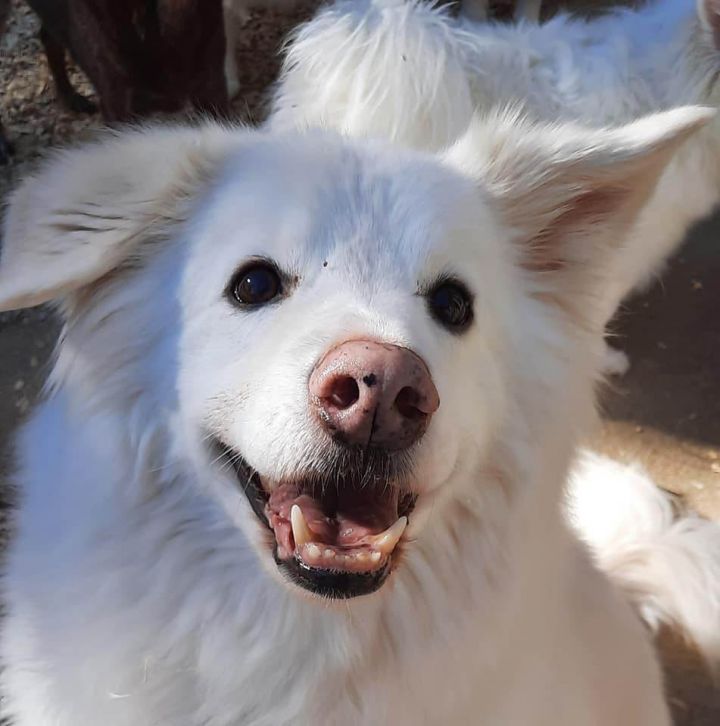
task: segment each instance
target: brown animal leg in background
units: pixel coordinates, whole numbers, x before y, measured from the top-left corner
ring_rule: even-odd
[[[91,114],[98,109],[92,102],[74,89],[71,84],[67,73],[66,58],[66,51],[60,42],[55,39],[43,25],[40,32],[40,39],[43,45],[53,79],[58,100],[63,106],[69,110],[80,113]]]
[[[201,112],[219,116],[226,115],[229,107],[229,100],[225,72],[226,42],[222,1],[214,1],[203,5],[202,30],[195,48],[198,66],[203,72],[190,77],[196,82],[190,87],[190,99],[195,109]]]
[[[85,72],[94,86],[99,97],[101,114],[108,121],[117,122],[130,120],[133,116],[133,100],[136,92],[144,83],[145,58],[143,45],[134,24],[134,16],[139,4],[136,0],[77,0],[69,5],[70,18],[69,23],[70,47],[77,62]]]
[[[221,117],[227,115],[229,108],[228,90],[224,70],[225,49],[223,35],[221,43],[216,40],[209,43],[205,49],[205,56],[200,58],[200,62],[204,65],[205,71],[202,78],[190,89],[190,100],[194,107],[199,112]]]
[[[222,0],[158,0],[157,8],[162,46],[161,53],[163,70],[167,92],[191,102],[196,109],[216,115],[226,114],[229,106],[224,70],[225,52],[225,39]]]
[[[14,151],[12,144],[8,140],[5,134],[4,127],[0,120],[0,165],[4,165],[8,163]]]

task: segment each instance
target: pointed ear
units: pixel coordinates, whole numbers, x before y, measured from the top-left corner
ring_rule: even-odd
[[[697,4],[697,13],[702,25],[712,36],[714,45],[716,49],[720,49],[720,0],[696,0]]]
[[[588,129],[572,125],[552,125],[531,123],[515,114],[507,113],[484,120],[476,120],[464,138],[448,152],[450,162],[478,181],[486,191],[518,245],[520,263],[554,294],[564,294],[570,303],[584,304],[586,295],[599,293],[598,285],[607,284],[608,268],[622,252],[624,237],[653,191],[666,166],[682,143],[714,117],[716,111],[699,107],[685,107],[650,116],[623,127],[612,129]]]
[[[131,130],[73,150],[61,152],[44,164],[38,173],[24,182],[11,196],[3,227],[3,241],[0,253],[0,310],[32,306],[63,296],[102,277],[137,253],[142,243],[168,234],[170,226],[181,221],[189,199],[197,193],[232,141],[231,131],[210,125],[202,129],[166,128]]]

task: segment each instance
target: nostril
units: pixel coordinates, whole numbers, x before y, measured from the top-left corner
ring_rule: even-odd
[[[399,412],[404,418],[411,419],[417,419],[424,418],[428,415],[420,409],[420,395],[417,390],[408,385],[400,390],[395,401],[395,406]]]
[[[355,379],[349,376],[342,376],[333,381],[331,392],[328,398],[329,402],[338,409],[347,409],[357,402],[360,394],[358,385]]]

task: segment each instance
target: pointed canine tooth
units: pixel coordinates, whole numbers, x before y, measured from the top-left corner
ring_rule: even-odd
[[[313,543],[308,543],[305,548],[308,555],[314,559],[319,559],[321,556],[321,550],[317,545]]]
[[[403,534],[407,525],[407,517],[403,516],[398,519],[395,523],[384,532],[374,537],[371,542],[373,548],[385,554],[390,554],[395,548]]]
[[[296,504],[291,507],[291,524],[296,547],[297,550],[304,545],[312,541],[312,534],[305,520],[302,510],[299,505]]]

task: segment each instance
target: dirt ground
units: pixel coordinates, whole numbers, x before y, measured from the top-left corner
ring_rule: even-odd
[[[603,427],[592,444],[621,459],[642,461],[664,487],[678,495],[680,501],[705,516],[720,519],[720,233],[720,217],[702,224],[688,240],[660,282],[626,306],[615,323],[616,344],[630,355],[632,367],[624,377],[615,379],[602,391]],[[33,15],[20,0],[15,0],[9,28],[0,42],[0,113],[17,151],[13,163],[0,169],[0,198],[49,149],[89,135],[100,126],[96,117],[80,117],[58,109],[37,38],[38,25]],[[9,443],[12,432],[37,401],[59,326],[51,311],[41,309],[0,315],[0,453],[0,474],[9,470]],[[311,0],[294,14],[255,13],[237,51],[241,74],[242,91],[234,106],[238,118],[251,123],[262,119],[265,90],[278,71],[280,42],[289,28],[308,15],[315,3]],[[671,698],[678,726],[716,726],[720,721],[720,689],[714,686],[692,652],[670,635],[662,639]],[[90,94],[90,90],[80,74],[73,75],[77,86]]]

